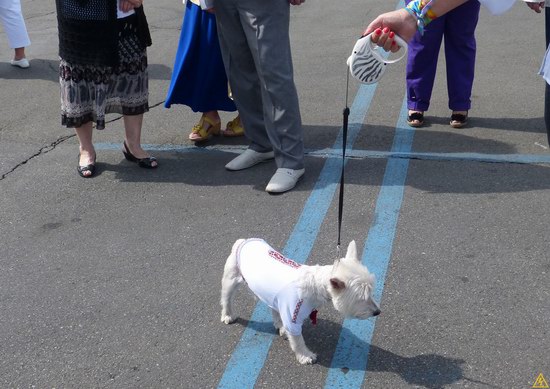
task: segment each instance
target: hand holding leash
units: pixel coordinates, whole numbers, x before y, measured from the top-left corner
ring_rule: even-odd
[[[367,35],[379,29],[380,30],[387,28],[391,31],[398,35],[406,41],[409,42],[417,32],[417,19],[403,8],[397,10],[385,13],[380,15],[370,23],[364,31],[363,36]],[[380,35],[374,35],[374,41],[377,42],[377,37],[382,41],[388,37],[389,31],[386,35],[383,31]]]

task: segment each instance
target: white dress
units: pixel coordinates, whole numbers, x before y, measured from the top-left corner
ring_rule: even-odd
[[[30,41],[22,13],[20,0],[0,0],[0,21],[3,25],[11,49],[20,48],[30,46]]]

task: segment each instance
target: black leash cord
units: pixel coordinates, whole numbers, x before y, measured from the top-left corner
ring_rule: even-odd
[[[338,232],[337,243],[338,259],[340,256],[341,230],[343,215],[344,189],[345,156],[347,142],[348,122],[350,110],[348,107],[349,74],[347,66],[346,69],[347,73],[346,88],[346,101],[345,108],[343,111],[342,144],[342,165],[340,183],[339,199],[338,210]]]

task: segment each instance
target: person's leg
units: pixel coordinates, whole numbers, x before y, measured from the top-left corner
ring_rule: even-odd
[[[218,34],[222,56],[234,100],[240,115],[241,120],[245,129],[245,135],[251,142],[249,148],[257,153],[266,153],[272,150],[272,146],[266,131],[264,119],[260,80],[257,73],[255,63],[241,21],[241,2],[233,0],[217,0],[216,5],[216,18],[218,30]]]
[[[14,50],[14,60],[20,60],[25,58],[25,47],[30,46],[30,41],[22,14],[20,0],[5,0],[0,3],[0,20],[4,26],[10,47]]]
[[[92,139],[93,135],[93,131],[92,122],[88,122],[80,127],[75,128],[76,135],[79,141],[79,167],[84,167],[95,164],[96,156],[95,150]],[[81,171],[81,175],[88,177],[94,174],[93,170],[86,169]]]
[[[25,47],[14,48],[14,60],[17,61],[22,59],[26,57],[25,51]]]
[[[220,117],[218,111],[214,110],[212,111],[204,112],[203,115],[207,117],[212,121],[216,123],[219,123],[220,121]]]
[[[424,35],[416,34],[410,42],[408,50],[408,59],[406,69],[407,97],[407,103],[409,111],[414,111],[423,112],[429,110],[430,101],[437,69],[438,57],[442,39],[446,15],[436,19],[425,27]]]
[[[141,143],[141,134],[143,119],[143,113],[138,115],[124,115],[123,117],[125,129],[125,144],[127,148],[131,155],[140,160],[142,159],[151,158],[151,156],[142,148]],[[151,161],[151,167],[155,167],[158,165],[156,161]]]
[[[274,0],[257,2],[257,0],[240,0],[242,7],[241,19],[243,23],[243,27],[256,67],[260,81],[264,121],[270,143],[274,150],[277,167],[296,170],[303,169],[304,165],[304,154],[302,125],[297,92],[294,82],[289,32],[290,6],[288,0]],[[262,26],[261,32],[257,26]]]
[[[447,79],[449,102],[449,108],[456,113],[466,113],[471,107],[471,96],[474,77],[476,50],[475,30],[477,26],[480,4],[477,0],[470,0],[447,14],[444,36],[445,38],[445,51],[447,70]]]

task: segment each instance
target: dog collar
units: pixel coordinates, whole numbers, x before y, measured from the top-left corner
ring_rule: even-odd
[[[310,314],[309,316],[313,326],[317,324],[317,315],[318,311],[317,310],[313,310]]]

